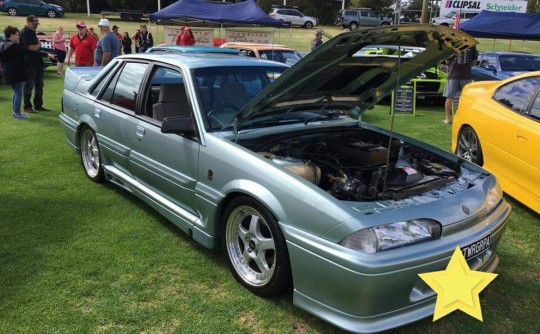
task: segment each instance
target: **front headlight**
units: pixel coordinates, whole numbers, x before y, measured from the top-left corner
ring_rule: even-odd
[[[415,219],[358,230],[347,237],[338,244],[353,249],[365,253],[373,253],[389,249],[401,247],[440,238],[441,234],[441,225],[436,221],[429,219]]]
[[[503,195],[503,192],[501,188],[498,183],[495,186],[490,189],[486,195],[485,199],[485,203],[486,207],[488,213],[492,211],[498,204],[501,200]]]

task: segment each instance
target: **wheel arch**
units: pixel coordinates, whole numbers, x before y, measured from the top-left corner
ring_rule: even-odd
[[[285,211],[279,200],[272,193],[272,192],[262,185],[250,180],[236,180],[228,183],[224,188],[225,196],[219,202],[214,219],[216,223],[215,230],[219,231],[222,216],[228,204],[234,199],[241,196],[248,196],[258,201],[258,202],[269,210],[278,222],[286,219]]]

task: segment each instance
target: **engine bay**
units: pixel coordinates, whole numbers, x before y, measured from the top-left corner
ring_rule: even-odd
[[[306,179],[340,200],[359,201],[397,200],[424,193],[456,182],[461,171],[460,165],[424,149],[397,139],[389,140],[388,136],[369,130],[335,132],[276,138],[252,149],[274,163],[284,167]]]

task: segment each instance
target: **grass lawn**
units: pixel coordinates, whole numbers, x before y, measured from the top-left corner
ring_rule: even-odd
[[[140,200],[112,185],[97,185],[86,178],[77,156],[66,146],[58,117],[64,80],[50,67],[45,76],[45,106],[53,111],[31,115],[28,121],[14,120],[11,116],[11,88],[0,84],[0,333],[172,333],[340,333],[336,328],[294,307],[291,294],[273,299],[263,299],[255,296],[239,285],[228,271],[223,254],[199,246]],[[481,295],[484,323],[457,311],[434,323],[429,318],[390,332],[397,333],[537,333],[539,328],[537,311],[540,307],[540,265],[539,260],[540,216],[509,198],[514,210],[498,250],[501,260],[497,272],[499,276]],[[450,147],[450,127],[442,125],[443,112],[441,107],[419,107],[417,117],[397,115],[394,130],[426,141],[444,149]],[[364,115],[365,120],[387,128],[391,122],[387,106],[378,106]],[[79,20],[78,16],[68,14],[67,18],[54,20],[41,18],[41,23],[53,26]],[[0,15],[4,26],[13,21],[22,27],[24,18]],[[119,25],[136,25],[123,22]]]

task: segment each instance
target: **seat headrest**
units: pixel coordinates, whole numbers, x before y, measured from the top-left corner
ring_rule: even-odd
[[[183,102],[187,102],[187,97],[184,86],[183,84],[162,84],[160,87],[159,103],[166,103]]]
[[[244,96],[245,94],[245,87],[243,83],[222,83],[220,87],[221,93],[225,96]]]

